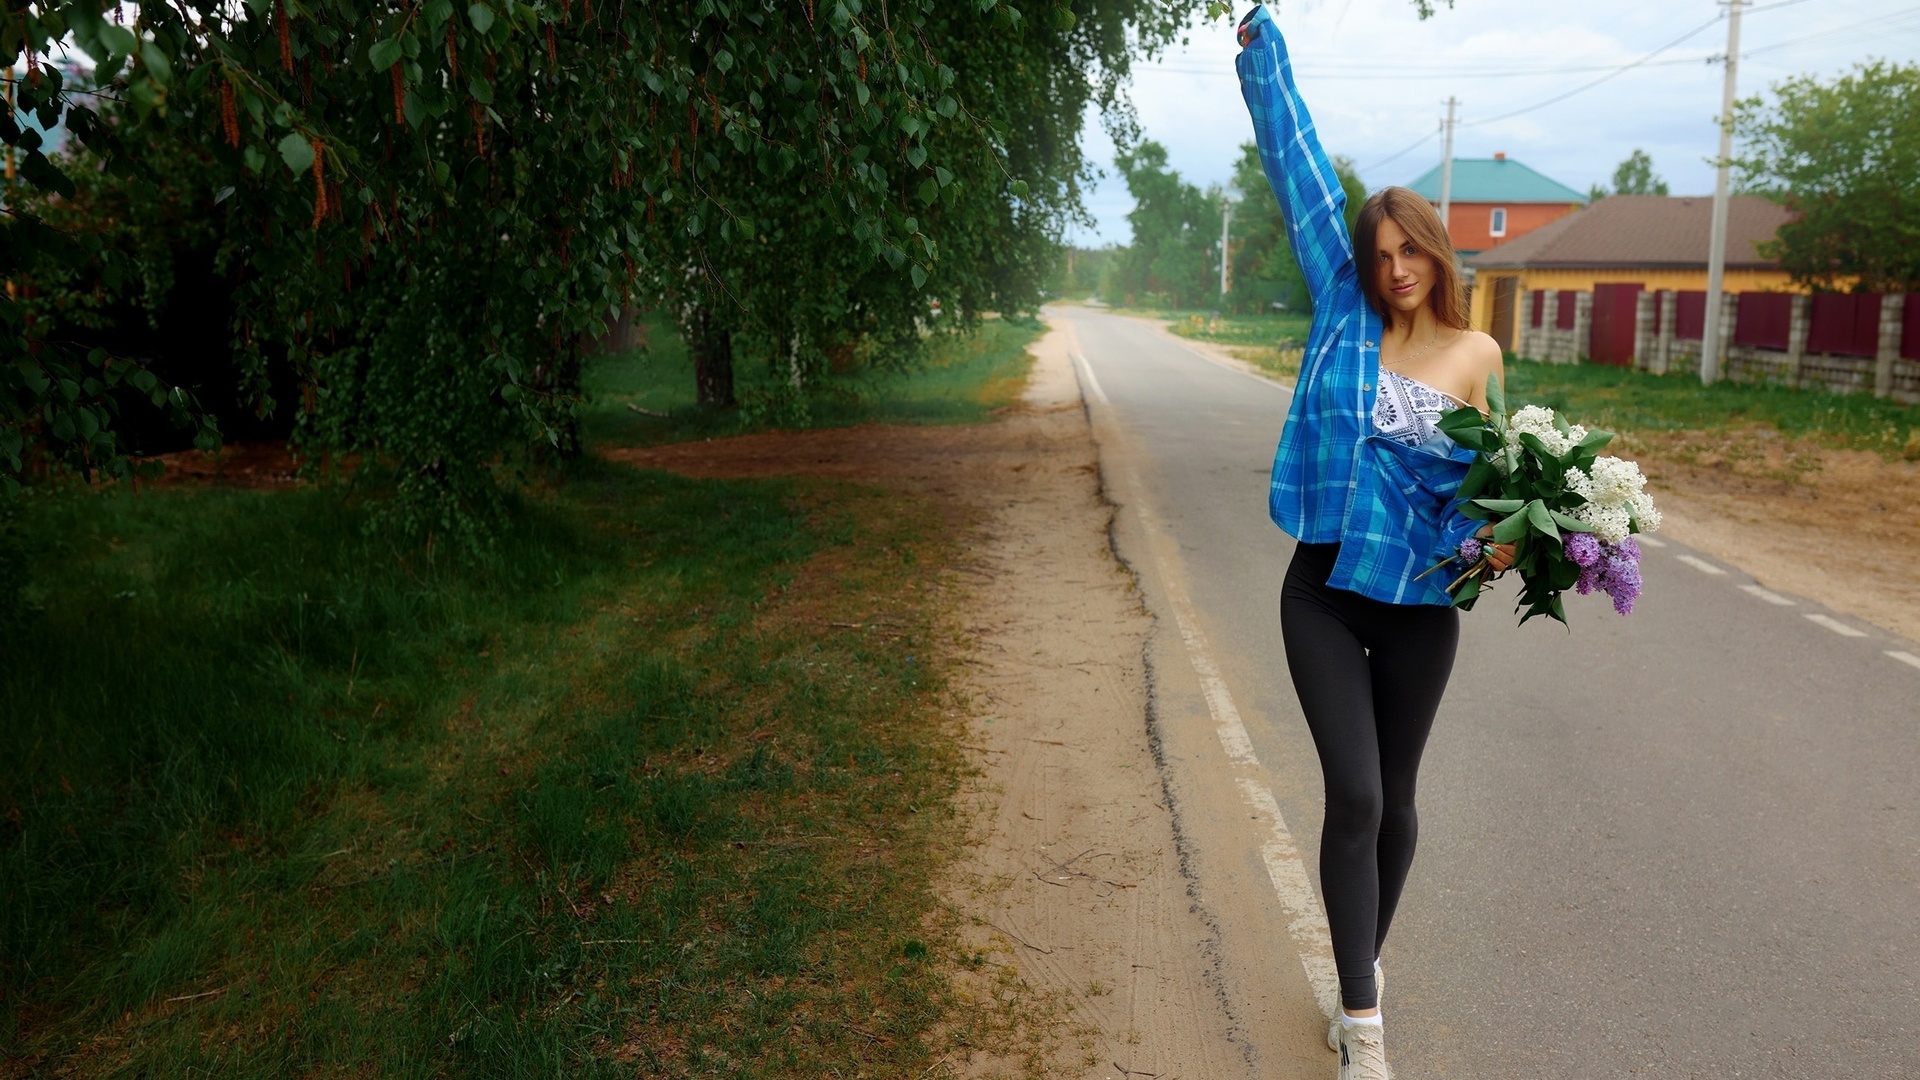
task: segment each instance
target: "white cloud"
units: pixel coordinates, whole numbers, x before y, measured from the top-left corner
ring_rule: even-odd
[[[1409,182],[1440,159],[1439,120],[1449,93],[1462,100],[1454,155],[1484,158],[1499,150],[1576,189],[1603,181],[1635,147],[1645,149],[1676,194],[1711,192],[1723,69],[1703,59],[1725,49],[1726,25],[1719,21],[1649,63],[1560,102],[1510,119],[1487,121],[1573,89],[1666,44],[1724,10],[1710,0],[1622,0],[1579,7],[1531,0],[1461,0],[1422,23],[1408,0],[1319,0],[1274,6],[1275,20],[1287,36],[1299,83],[1329,151],[1355,158],[1369,187]],[[1232,67],[1236,47],[1230,21],[1194,25],[1188,45],[1137,69],[1132,92],[1145,136],[1166,145],[1173,168],[1198,185],[1226,182],[1239,144],[1252,137]],[[1920,61],[1920,10],[1908,0],[1761,0],[1743,18],[1739,80],[1742,97],[1795,73],[1834,75],[1867,58]],[[1117,176],[1110,175],[1087,194],[1098,228],[1073,235],[1076,243],[1126,242],[1131,201]],[[1114,148],[1091,115],[1084,135],[1089,158],[1110,168]],[[1430,133],[1436,136],[1388,164],[1380,162]]]

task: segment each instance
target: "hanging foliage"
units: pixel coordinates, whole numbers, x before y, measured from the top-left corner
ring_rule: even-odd
[[[385,478],[403,525],[467,533],[497,494],[494,471],[532,446],[571,452],[581,342],[625,304],[672,302],[693,328],[704,396],[724,404],[736,344],[793,365],[796,381],[850,343],[914,343],[934,298],[963,325],[983,310],[1029,306],[1087,173],[1076,139],[1087,106],[1099,103],[1125,128],[1120,92],[1132,54],[1167,44],[1200,6],[1134,0],[1043,2],[1029,12],[1003,0],[685,0],[663,3],[634,0],[263,0],[127,4],[31,1],[6,7],[0,50],[27,73],[16,89],[32,124],[0,123],[30,188],[1,217],[9,294],[0,304],[0,473],[11,486],[39,459],[125,472],[111,413],[128,383],[217,438],[192,394],[161,382],[140,359],[91,347],[33,282],[110,273],[111,242],[88,245],[73,222],[89,205],[74,183],[191,182],[218,213],[218,266],[234,297],[230,349],[259,412],[297,411],[296,436],[309,463],[352,462],[357,479]],[[41,135],[62,124],[81,152],[49,158]],[[275,394],[274,365],[290,370],[297,401]],[[66,39],[80,51],[58,67],[46,59]],[[173,169],[183,151],[195,160],[189,181]]]

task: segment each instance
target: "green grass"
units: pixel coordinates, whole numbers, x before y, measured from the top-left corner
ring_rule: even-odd
[[[1509,404],[1534,403],[1558,409],[1583,425],[1636,434],[1675,431],[1710,431],[1753,426],[1769,427],[1789,437],[1812,439],[1825,446],[1920,457],[1920,406],[1904,405],[1863,394],[1836,394],[1822,390],[1725,382],[1704,386],[1693,375],[1657,375],[1616,367],[1586,364],[1549,364],[1509,359]]]
[[[943,714],[941,643],[925,574],[956,554],[938,511],[902,494],[818,481],[694,481],[588,461],[513,501],[506,523],[479,560],[440,563],[373,538],[366,511],[333,489],[78,491],[35,497],[13,523],[24,599],[0,626],[0,1056],[16,1072],[125,1076],[356,1074],[423,1076],[921,1075],[971,1022],[949,1011],[933,871],[953,840],[957,758]],[[990,328],[835,418],[952,420],[981,416],[1017,389],[1025,327]],[[671,380],[632,357],[597,370],[601,399],[671,405]]]
[[[1199,310],[1153,309],[1118,309],[1125,313],[1160,319],[1176,335],[1226,346],[1235,357],[1253,363],[1274,377],[1291,378],[1298,374],[1300,356],[1311,325],[1311,316],[1304,314],[1236,315]]]
[[[681,341],[659,320],[649,323],[649,349],[590,359],[583,377],[589,403],[582,410],[582,428],[589,439],[635,446],[741,434],[770,427],[837,427],[868,423],[967,423],[983,420],[1018,397],[1031,360],[1025,349],[1043,330],[1037,322],[987,319],[974,334],[931,339],[925,354],[904,371],[868,369],[836,375],[793,401],[783,375],[772,372],[764,362],[735,360],[736,391],[743,408],[723,411],[696,407],[692,364]],[[646,416],[628,406],[668,415]]]

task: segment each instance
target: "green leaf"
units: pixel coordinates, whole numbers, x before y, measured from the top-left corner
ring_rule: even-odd
[[[958,110],[958,102],[950,95],[942,95],[935,104],[936,109],[942,117],[952,118]]]
[[[397,38],[376,41],[368,50],[368,60],[374,71],[385,71],[398,61],[402,55],[402,45]]]
[[[140,55],[150,77],[155,81],[164,85],[170,80],[172,72],[171,62],[155,42],[149,41],[141,44]]]
[[[1538,531],[1557,540],[1560,539],[1560,534],[1552,515],[1543,501],[1536,499],[1527,504],[1527,514],[1529,523]]]
[[[1492,451],[1498,444],[1498,437],[1488,429],[1485,420],[1475,408],[1463,407],[1447,411],[1437,423],[1435,427],[1459,445],[1473,450]]]
[[[1016,198],[1026,198],[1029,188],[1026,180],[1016,179],[1010,183],[1009,189],[1012,195]]]
[[[734,64],[734,58],[731,52],[723,47],[714,54],[713,61],[722,73],[729,72]]]
[[[474,3],[468,9],[469,18],[476,31],[483,34],[487,33],[495,22],[495,12],[488,6],[481,3]]]
[[[110,23],[103,23],[98,34],[100,42],[109,49],[112,55],[122,57],[131,55],[139,41],[135,35],[124,27]]]
[[[1461,499],[1474,499],[1498,474],[1488,459],[1483,456],[1476,456],[1454,497]]]
[[[924,147],[917,145],[908,148],[907,158],[910,165],[916,169],[923,165],[927,157],[927,152]]]
[[[936,166],[934,171],[936,179],[940,187],[945,187],[949,185],[953,182],[954,176],[950,170],[940,166]]]
[[[283,137],[277,144],[277,149],[292,174],[298,174],[308,171],[312,166],[315,159],[314,150],[306,137],[297,132],[292,132]]]
[[[484,104],[492,104],[494,97],[491,83],[476,76],[469,76],[469,91],[474,99]]]
[[[911,266],[910,274],[913,284],[916,289],[923,287],[927,279],[927,271],[920,265],[916,263]]]
[[[1515,542],[1526,534],[1529,525],[1527,512],[1524,508],[1511,514],[1496,524],[1491,538],[1497,543],[1502,544]]]
[[[1504,417],[1507,412],[1506,401],[1498,372],[1489,375],[1487,387],[1487,399],[1490,413]]]
[[[1522,510],[1526,505],[1526,500],[1518,499],[1480,498],[1472,500],[1474,503],[1496,513],[1509,514]]]
[[[931,204],[939,197],[939,185],[934,178],[926,178],[918,185],[917,194],[923,203]]]
[[[1551,517],[1563,532],[1589,533],[1593,531],[1592,526],[1588,524],[1559,511],[1551,511]]]

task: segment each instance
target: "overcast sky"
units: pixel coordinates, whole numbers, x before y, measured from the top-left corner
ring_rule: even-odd
[[[1408,0],[1289,0],[1269,5],[1290,46],[1298,81],[1328,151],[1355,159],[1369,188],[1408,183],[1441,159],[1439,124],[1449,94],[1460,98],[1455,157],[1488,157],[1499,150],[1580,191],[1609,178],[1615,166],[1636,147],[1646,150],[1675,195],[1711,193],[1723,69],[1705,59],[1725,51],[1727,27],[1714,0],[1616,0],[1578,6],[1543,0],[1461,0],[1422,23]],[[1868,58],[1920,61],[1920,4],[1913,0],[1761,0],[1746,7],[1741,26],[1739,92],[1744,98],[1791,74],[1833,76]],[[1192,27],[1189,44],[1136,69],[1132,93],[1145,136],[1167,146],[1172,168],[1199,185],[1226,182],[1239,145],[1253,137],[1233,68],[1233,24],[1222,20]],[[1131,199],[1112,168],[1113,146],[1092,114],[1084,134],[1088,155],[1108,174],[1086,198],[1097,230],[1075,229],[1069,239],[1083,245],[1128,242]],[[1559,102],[1499,119],[1579,87],[1667,45],[1699,27],[1699,31],[1642,65]]]

